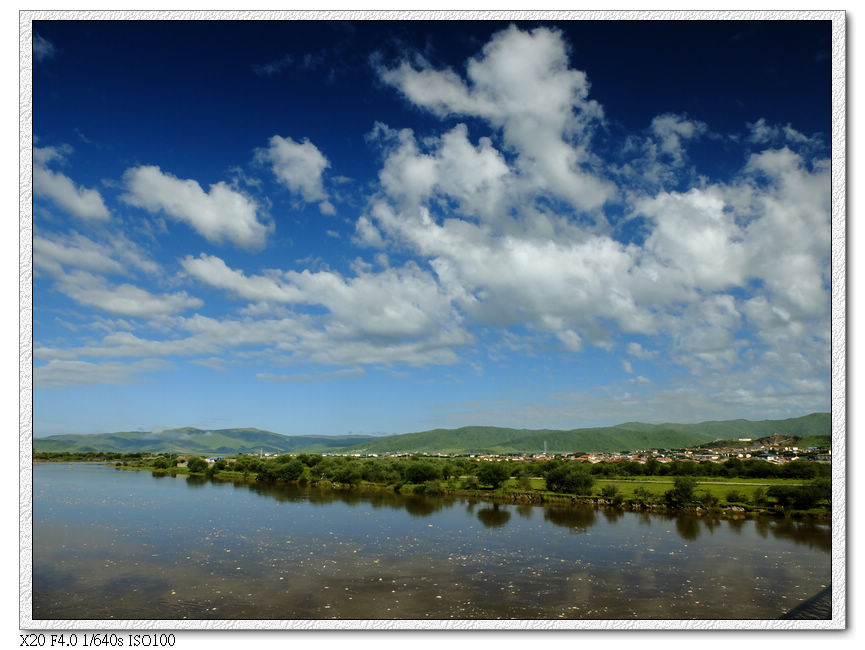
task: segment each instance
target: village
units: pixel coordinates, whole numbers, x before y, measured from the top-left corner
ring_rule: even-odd
[[[723,463],[731,459],[756,459],[779,465],[798,460],[804,460],[826,463],[831,463],[831,448],[827,446],[797,447],[796,439],[789,436],[775,435],[764,439],[740,438],[735,441],[722,441],[717,444],[671,449],[662,448],[615,452],[579,452],[555,453],[543,451],[535,453],[458,453],[405,451],[388,453],[338,452],[326,452],[322,456],[335,456],[376,458],[380,457],[399,458],[418,456],[442,458],[470,458],[482,461],[504,461],[521,462],[542,461],[555,459],[585,463],[614,463],[627,461],[645,464],[651,459],[660,464],[681,461]],[[261,452],[255,455],[267,458],[281,455],[277,453]],[[206,459],[213,463],[218,457]]]

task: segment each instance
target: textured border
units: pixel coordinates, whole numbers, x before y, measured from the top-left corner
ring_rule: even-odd
[[[19,16],[19,489],[19,624],[21,629],[92,630],[184,629],[195,630],[668,630],[846,630],[847,567],[846,562],[846,451],[847,391],[846,366],[846,14],[842,11],[478,11],[127,11],[20,11]],[[642,620],[638,621],[478,620],[442,621],[414,620],[271,620],[241,621],[117,620],[57,621],[32,619],[32,424],[33,420],[32,345],[32,20],[88,20],[498,20],[828,20],[832,22],[832,276],[831,322],[833,494],[832,531],[832,619],[827,621],[767,620]]]

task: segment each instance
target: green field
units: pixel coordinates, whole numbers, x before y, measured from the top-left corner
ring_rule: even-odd
[[[805,484],[799,479],[776,479],[772,478],[762,479],[734,478],[699,478],[695,492],[700,493],[705,491],[719,499],[719,505],[730,503],[739,504],[751,501],[756,490],[760,489],[764,491],[773,485],[796,486]],[[620,495],[626,500],[635,498],[634,492],[639,488],[645,489],[659,501],[663,501],[665,491],[672,490],[674,483],[673,477],[662,477],[654,476],[629,479],[596,479],[592,491],[592,496],[600,496],[603,489],[609,486],[617,487]],[[532,490],[545,490],[545,481],[541,478],[531,478],[531,486]],[[728,502],[726,496],[733,489],[745,497],[745,501]],[[519,492],[520,488],[516,479],[511,479],[505,487],[505,490]]]

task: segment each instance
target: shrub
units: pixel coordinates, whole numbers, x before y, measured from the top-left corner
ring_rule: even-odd
[[[766,493],[764,489],[759,487],[752,492],[751,502],[755,505],[759,506],[763,506],[767,504],[767,500]]]
[[[555,492],[573,494],[590,494],[594,481],[593,477],[581,466],[575,463],[572,463],[567,465],[563,464],[555,466],[546,474],[546,485],[548,490]]]
[[[742,503],[746,501],[746,498],[744,494],[735,489],[731,489],[726,493],[725,498],[728,503]]]
[[[427,495],[434,496],[441,496],[444,492],[440,482],[437,480],[432,481],[426,481],[423,485],[423,493]]]
[[[771,486],[768,491],[768,496],[776,499],[779,505],[786,508],[791,507],[795,509],[805,510],[813,508],[822,500],[831,498],[831,482],[825,479],[817,479],[807,484],[799,486]]]
[[[283,464],[281,469],[279,471],[279,476],[282,480],[291,481],[299,479],[304,472],[305,466],[299,459],[292,459],[290,462]]]
[[[433,480],[440,479],[442,475],[440,467],[437,465],[427,461],[417,461],[409,464],[406,469],[405,473],[405,477],[408,482],[418,484]]]
[[[697,484],[697,479],[691,476],[679,476],[674,478],[674,488],[664,493],[664,497],[667,504],[673,507],[681,507],[695,500],[694,490]]]
[[[616,497],[619,493],[619,488],[615,485],[607,485],[602,488],[600,493],[602,497],[611,499]]]
[[[361,479],[361,472],[357,467],[347,464],[333,472],[332,478],[334,482],[351,485],[355,485],[359,483]]]
[[[499,462],[483,462],[479,468],[477,474],[477,478],[480,483],[491,485],[493,489],[497,489],[500,485],[510,478],[511,473],[511,469],[508,464]]]
[[[203,459],[194,455],[193,457],[189,458],[187,462],[187,467],[190,472],[195,473],[200,473],[205,471],[208,467],[207,462]]]

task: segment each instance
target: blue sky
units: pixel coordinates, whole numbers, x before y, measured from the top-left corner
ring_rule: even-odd
[[[36,435],[195,426],[205,428],[252,426],[287,434],[395,433],[471,424],[566,428],[639,420],[655,422],[794,417],[830,407],[830,24],[826,22],[206,22],[34,22],[33,121],[34,149],[34,430]]]

